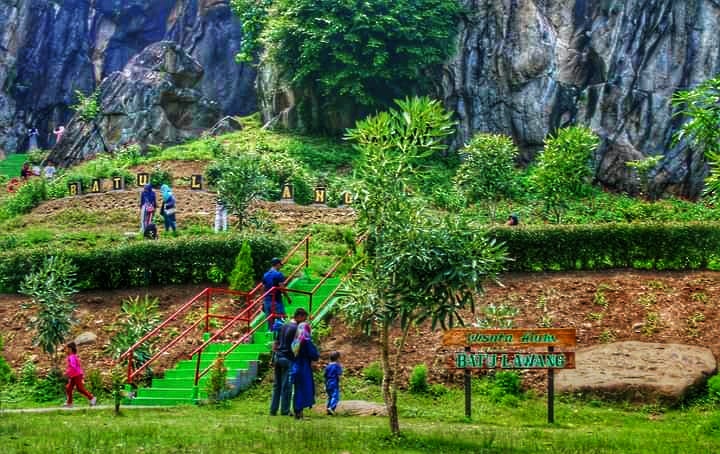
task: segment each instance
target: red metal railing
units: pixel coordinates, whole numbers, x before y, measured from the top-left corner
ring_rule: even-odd
[[[250,323],[263,310],[263,301],[266,295],[272,292],[273,300],[270,313],[263,322],[249,332],[253,333],[269,319],[280,316],[275,311],[275,304],[274,293],[278,288],[274,287],[266,291],[261,296],[256,296],[263,288],[264,284],[260,283],[249,292],[242,292],[218,288],[209,288],[205,289],[179,308],[163,322],[145,335],[119,357],[120,361],[128,360],[127,382],[131,383],[154,362],[200,326],[204,322],[204,333],[210,333],[210,319],[226,320],[225,325],[200,346],[193,351],[190,356],[197,354],[198,358],[196,374],[196,382],[207,371],[199,372],[200,356],[209,343],[217,339],[229,329],[241,321],[246,321],[250,330]],[[135,369],[134,358],[135,352],[150,339],[157,336],[182,315],[204,304],[205,314],[185,329],[170,342],[159,350],[140,366]],[[239,314],[235,315],[214,314],[210,312],[212,298],[219,295],[234,296],[242,296],[245,301],[244,307]],[[303,260],[292,271],[287,277],[284,283],[285,285],[298,274],[302,268],[309,266],[309,246],[311,235],[307,235],[292,248],[282,261],[285,263],[304,246]],[[281,291],[308,294],[312,305],[312,296],[307,292],[289,289],[285,289]],[[229,349],[228,353],[236,348],[242,342],[238,341]],[[248,337],[247,333],[240,339],[246,341]]]
[[[205,332],[209,332],[210,326],[210,320],[213,318],[224,319],[226,316],[211,313],[211,303],[213,296],[223,295],[237,297],[242,297],[247,305],[250,297],[250,293],[216,288],[206,288],[178,309],[164,321],[145,335],[120,356],[119,361],[127,360],[128,364],[127,380],[131,384],[137,376],[166,352],[176,345],[183,339],[204,322],[204,328]],[[198,307],[204,307],[205,314],[180,333],[170,342],[159,350],[136,369],[134,367],[134,357],[135,351],[143,345],[150,339],[158,335],[161,331],[187,312]]]

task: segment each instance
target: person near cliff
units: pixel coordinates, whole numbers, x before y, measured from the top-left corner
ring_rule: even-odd
[[[57,146],[60,142],[61,141],[65,131],[65,127],[62,125],[58,125],[53,131],[53,132],[55,136],[55,145]]]
[[[29,143],[28,150],[31,151],[38,149],[39,149],[38,142],[39,131],[35,127],[31,127],[33,128],[28,129],[28,137]]]
[[[165,231],[167,232],[171,229],[174,234],[176,233],[176,200],[171,189],[166,183],[161,186],[162,202],[160,213],[164,220]]]
[[[147,226],[153,223],[152,221],[154,213],[157,207],[157,200],[151,184],[146,184],[140,198],[140,211],[141,231],[144,235]]]
[[[219,193],[216,199],[215,215],[214,224],[214,231],[215,233],[227,231],[228,225],[228,214],[226,205]]]

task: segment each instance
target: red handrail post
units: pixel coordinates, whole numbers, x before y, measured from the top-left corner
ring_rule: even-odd
[[[310,236],[307,236],[305,242],[305,269],[309,268],[309,260],[310,254],[309,250]]]
[[[209,320],[210,300],[210,295],[211,291],[208,289],[206,293],[205,304],[206,313],[205,316],[205,333],[209,333]]]
[[[202,350],[197,353],[196,369],[195,372],[194,388],[193,393],[196,394],[198,393],[199,380],[200,376],[200,367]],[[193,397],[198,398],[198,394]]]
[[[133,370],[132,363],[133,355],[131,354],[128,360],[128,369],[127,382],[130,383],[131,383]]]

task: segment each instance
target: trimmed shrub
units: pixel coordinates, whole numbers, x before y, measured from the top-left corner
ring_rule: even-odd
[[[373,362],[363,369],[362,373],[365,380],[371,383],[378,385],[382,383],[383,377],[383,372],[379,362]]]
[[[251,247],[253,268],[256,281],[260,280],[270,259],[275,256],[282,257],[288,248],[286,243],[279,238],[266,236],[223,236],[223,238],[177,238],[164,241],[144,241],[87,250],[69,249],[62,251],[63,256],[71,260],[77,268],[77,285],[79,289],[109,289],[172,284],[199,283],[207,281],[207,271],[215,265],[228,276],[234,265],[234,260],[244,241],[248,241]],[[28,270],[38,266],[46,257],[59,252],[43,248],[33,249],[17,249],[0,254],[0,291],[11,293],[18,290]]]
[[[717,261],[720,250],[720,223],[648,223],[550,226],[499,227],[489,230],[489,237],[505,244],[511,260],[505,265],[509,271],[543,271],[588,270],[616,268],[655,269],[661,270],[705,269]]]
[[[413,368],[409,380],[409,390],[413,393],[417,393],[419,394],[427,392],[429,388],[428,384],[427,379],[428,370],[426,364],[419,364]]]
[[[233,290],[244,291],[248,292],[255,286],[255,282],[250,244],[245,240],[235,260],[235,263],[229,278],[229,288]]]

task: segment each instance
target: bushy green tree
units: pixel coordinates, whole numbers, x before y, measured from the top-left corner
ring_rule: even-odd
[[[710,173],[705,181],[706,185],[705,193],[717,199],[720,193],[720,76],[701,83],[693,89],[677,92],[672,99],[672,104],[677,110],[675,115],[689,118],[679,129],[675,136],[677,142],[685,140],[703,152],[710,166]]]
[[[324,109],[352,110],[348,105],[369,111],[390,105],[393,99],[419,92],[429,92],[442,65],[454,47],[454,39],[460,6],[455,0],[232,0],[234,10],[242,19],[247,41],[240,56],[240,60],[251,61],[260,41],[267,51],[266,57],[280,69],[283,78],[302,93],[313,93],[325,101]]]
[[[238,227],[241,229],[247,226],[250,218],[249,208],[253,201],[261,198],[266,192],[267,179],[261,170],[260,162],[261,157],[253,153],[243,153],[228,157],[220,161],[209,170],[213,175],[213,179],[218,192],[229,212],[238,218]]]
[[[429,319],[433,326],[449,326],[460,320],[458,311],[474,306],[474,296],[483,289],[484,280],[497,276],[505,257],[502,249],[451,215],[437,220],[426,211],[422,199],[413,196],[413,187],[418,183],[417,164],[426,156],[444,148],[444,139],[453,132],[452,121],[437,102],[424,98],[397,102],[399,109],[381,113],[360,122],[347,134],[363,155],[357,174],[361,180],[357,188],[356,207],[359,225],[367,234],[365,250],[358,270],[355,274],[343,309],[347,321],[377,336],[380,345],[383,374],[382,393],[388,412],[391,432],[396,436],[400,432],[397,408],[397,376],[400,358],[410,327]],[[391,339],[391,328],[400,325],[401,335],[399,339]]]
[[[65,341],[70,331],[73,321],[72,317],[75,307],[71,300],[72,295],[76,293],[75,280],[76,267],[70,260],[62,256],[52,256],[45,259],[42,265],[26,276],[20,288],[20,292],[31,297],[33,305],[38,308],[37,321],[33,323],[36,333],[35,341],[51,358],[54,365],[58,364],[57,350]]]
[[[581,126],[572,126],[557,131],[555,135],[550,136],[546,139],[544,148],[539,157],[537,165],[531,178],[532,185],[543,201],[546,211],[552,215],[556,223],[560,223],[569,200],[584,196],[588,191],[593,173],[592,162],[593,154],[599,144],[599,137],[587,127]]]
[[[497,134],[477,134],[460,152],[463,158],[463,163],[459,166],[455,181],[469,201],[478,201],[487,207],[492,221],[496,220],[497,205],[502,199],[511,197],[516,181],[515,160],[518,154],[518,150],[510,137]]]
[[[229,288],[233,290],[244,291],[250,291],[255,285],[254,272],[250,246],[248,242],[244,241],[235,261],[234,267],[230,275],[229,282]]]

